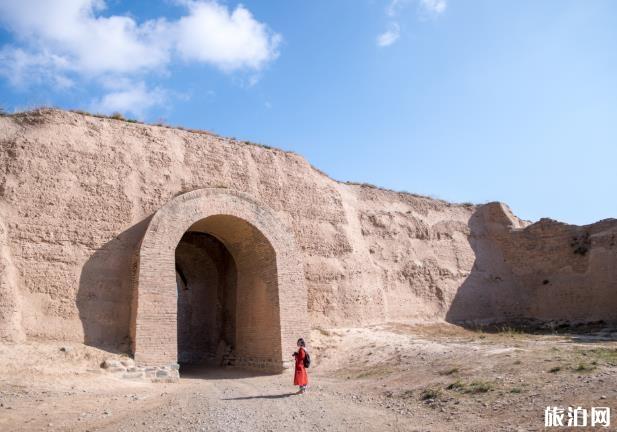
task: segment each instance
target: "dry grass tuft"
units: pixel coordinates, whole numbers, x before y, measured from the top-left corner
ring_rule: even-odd
[[[491,382],[479,380],[475,380],[469,383],[464,383],[461,379],[453,382],[446,387],[447,390],[452,390],[457,391],[461,393],[473,394],[486,393],[493,390],[494,386]]]
[[[426,388],[421,392],[420,399],[423,400],[433,400],[438,399],[441,397],[442,393],[440,389],[434,388]]]
[[[440,375],[446,376],[455,374],[459,372],[459,368],[455,367],[445,370],[439,372],[439,376]]]

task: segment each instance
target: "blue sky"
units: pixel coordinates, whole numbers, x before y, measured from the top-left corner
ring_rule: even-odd
[[[112,0],[55,0],[52,8],[47,0],[0,0],[0,104],[7,112],[42,105],[106,112],[120,111],[131,117],[202,129],[295,151],[335,179],[370,183],[459,202],[505,201],[522,218],[536,220],[544,216],[580,225],[617,215],[617,4],[610,0],[511,0],[361,0],[211,1],[175,0],[144,2]]]

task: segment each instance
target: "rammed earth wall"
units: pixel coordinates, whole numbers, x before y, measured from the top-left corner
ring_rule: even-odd
[[[28,337],[75,340],[129,352],[136,344],[136,358],[166,361],[175,355],[173,330],[159,331],[157,345],[169,347],[156,351],[144,338],[140,349],[139,331],[147,328],[147,296],[139,300],[140,291],[155,293],[158,282],[166,286],[155,303],[174,321],[174,283],[169,269],[174,252],[164,255],[161,273],[135,274],[143,269],[143,239],[160,212],[186,201],[193,193],[200,196],[196,211],[164,243],[169,250],[191,224],[212,213],[233,214],[257,229],[275,253],[251,255],[298,259],[298,270],[288,271],[278,260],[272,269],[284,272],[262,274],[264,296],[284,293],[285,304],[275,304],[283,297],[254,299],[257,311],[261,303],[288,316],[278,321],[276,356],[288,357],[289,343],[310,326],[341,326],[393,321],[446,319],[453,322],[490,322],[526,319],[560,321],[617,320],[617,221],[609,220],[581,228],[546,220],[530,225],[514,217],[506,206],[498,203],[482,206],[463,205],[366,186],[338,183],[312,167],[301,156],[204,133],[131,123],[55,110],[45,110],[0,118],[0,337],[7,340]],[[283,361],[255,351],[249,361],[265,363]],[[252,216],[232,212],[257,202]],[[207,193],[219,194],[219,207],[210,206]],[[293,249],[277,249],[276,243],[293,245]],[[262,214],[270,221],[259,226]],[[277,229],[286,234],[279,240]]]

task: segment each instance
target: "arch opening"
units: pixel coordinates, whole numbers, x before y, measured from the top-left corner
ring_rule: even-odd
[[[255,227],[243,219],[229,215],[214,215],[197,221],[185,232],[175,250],[177,297],[177,323],[178,363],[182,365],[199,364],[214,366],[225,365],[236,365],[271,369],[281,355],[280,323],[276,253],[267,238]]]
[[[227,248],[214,236],[202,232],[186,231],[175,250],[177,294],[177,328],[178,362],[182,368],[186,365],[228,365],[232,360],[231,355],[235,345],[236,306],[237,278],[235,263]]]

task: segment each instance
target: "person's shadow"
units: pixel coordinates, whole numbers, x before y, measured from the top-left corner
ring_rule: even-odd
[[[231,398],[224,398],[220,400],[241,400],[262,399],[280,399],[296,395],[296,393],[284,393],[282,394],[270,395],[248,396],[239,397]]]

